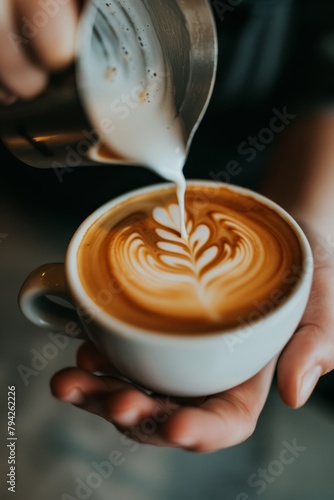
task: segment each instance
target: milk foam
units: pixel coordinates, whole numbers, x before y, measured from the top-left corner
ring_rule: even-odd
[[[186,194],[186,225],[188,240],[183,239],[179,233],[180,215],[174,190],[166,190],[129,201],[103,217],[87,234],[83,242],[79,257],[82,267],[81,277],[86,289],[98,303],[99,290],[107,289],[111,281],[116,291],[106,309],[109,313],[127,322],[153,330],[179,333],[211,331],[227,328],[246,320],[263,301],[271,301],[274,293],[274,306],[284,300],[298,280],[290,275],[301,262],[300,246],[292,229],[275,212],[249,197],[235,194],[224,188],[209,189],[199,210],[198,197],[205,195],[205,189],[200,187],[188,187]]]
[[[264,283],[271,278],[265,270],[266,247],[260,236],[250,227],[234,216],[228,216],[215,212],[210,213],[210,222],[214,224],[213,228],[204,223],[197,224],[197,220],[187,220],[186,226],[188,237],[187,243],[178,235],[179,225],[179,207],[172,203],[164,208],[153,209],[152,216],[158,227],[155,231],[158,237],[155,246],[162,251],[157,254],[144,236],[132,229],[131,234],[125,236],[130,227],[124,227],[124,231],[117,232],[109,249],[109,261],[112,268],[121,270],[119,277],[132,300],[145,304],[152,303],[152,290],[156,296],[154,310],[162,313],[175,312],[176,304],[173,296],[176,282],[178,299],[182,296],[181,306],[184,314],[191,315],[194,308],[202,309],[203,314],[214,321],[219,321],[221,302],[230,300],[236,287],[243,287],[251,280],[257,277],[261,269]],[[223,245],[216,238],[216,232],[230,233]],[[123,275],[131,277],[131,284],[124,280]],[[225,231],[218,231],[221,226]]]
[[[181,216],[179,229],[183,238],[187,238],[184,215],[184,203],[185,181],[183,173],[187,146],[183,124],[179,116],[178,97],[171,65],[172,55],[159,39],[155,25],[161,22],[161,12],[154,12],[155,6],[145,0],[139,2],[117,1],[110,4],[96,0],[94,14],[95,31],[84,35],[89,65],[89,71],[82,67],[81,79],[84,83],[84,96],[88,103],[95,103],[87,108],[91,121],[103,129],[103,124],[109,123],[108,133],[99,130],[103,143],[129,163],[147,167],[162,177],[177,184],[179,208]],[[185,61],[190,58],[190,41],[183,30],[179,45],[185,53]],[[93,159],[108,163],[108,159],[99,156],[97,147],[92,149],[91,154]],[[172,11],[175,16],[181,15],[174,7]]]

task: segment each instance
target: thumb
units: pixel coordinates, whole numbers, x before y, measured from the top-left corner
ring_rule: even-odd
[[[311,395],[320,377],[334,369],[334,313],[332,305],[334,301],[334,274],[333,269],[324,268],[316,271],[309,302],[300,326],[284,350],[278,363],[277,370],[278,387],[282,400],[291,407],[296,408],[303,406]]]

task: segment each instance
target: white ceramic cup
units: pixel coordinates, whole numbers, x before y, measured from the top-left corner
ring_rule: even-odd
[[[110,201],[95,211],[82,223],[73,236],[68,247],[65,264],[47,264],[33,271],[25,281],[19,293],[19,306],[26,317],[36,325],[74,337],[91,339],[112,362],[116,368],[124,377],[149,390],[169,395],[194,397],[217,393],[238,385],[255,375],[284,348],[299,324],[309,297],[313,275],[313,257],[308,241],[298,224],[279,206],[261,195],[241,187],[225,185],[230,189],[254,198],[273,209],[292,227],[299,241],[303,256],[300,270],[299,281],[286,301],[266,311],[258,310],[255,321],[247,321],[228,331],[188,336],[178,336],[149,331],[123,322],[104,312],[88,295],[80,282],[77,263],[77,251],[88,228],[103,214],[122,202],[140,194],[169,188],[172,184],[164,183],[133,191]],[[188,181],[188,185],[221,186],[221,182],[201,181]],[[73,305],[73,309],[49,299],[51,295],[64,299]]]

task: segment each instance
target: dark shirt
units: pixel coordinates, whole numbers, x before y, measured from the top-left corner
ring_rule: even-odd
[[[331,105],[334,95],[334,3],[330,0],[315,1],[307,0],[210,0],[215,15],[219,42],[219,67],[215,97],[223,109],[233,108],[243,106],[257,108],[274,98],[292,104],[300,111]]]
[[[281,135],[275,132],[273,140],[260,145],[256,154],[242,155],[247,148],[240,147],[269,127],[276,110],[298,118],[313,111],[331,109],[334,98],[334,3],[330,0],[323,0],[316,3],[311,0],[210,0],[216,21],[219,49],[217,79],[210,104],[193,142],[185,170],[187,177],[202,177],[217,178],[256,189],[267,170],[272,149]],[[231,176],[225,175],[231,161],[241,166],[233,170],[238,174]]]

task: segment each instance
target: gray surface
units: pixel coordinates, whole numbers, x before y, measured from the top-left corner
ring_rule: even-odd
[[[40,352],[50,341],[44,332],[33,326],[22,316],[17,306],[17,293],[27,274],[40,264],[53,261],[62,261],[71,235],[89,207],[84,199],[78,209],[79,198],[74,196],[72,205],[51,191],[51,184],[34,184],[29,190],[20,184],[20,191],[16,189],[16,172],[1,183],[1,207],[0,234],[8,236],[2,238],[0,246],[1,276],[1,379],[2,385],[1,422],[1,498],[13,498],[6,490],[3,479],[8,471],[6,441],[6,387],[15,383],[17,396],[17,488],[16,499],[54,500],[80,498],[75,493],[77,477],[85,480],[94,470],[92,463],[106,461],[113,450],[120,450],[125,461],[123,465],[115,468],[111,475],[85,498],[119,500],[238,500],[261,498],[265,500],[328,500],[334,497],[333,467],[334,453],[334,407],[325,405],[320,397],[314,397],[302,410],[293,411],[282,404],[274,389],[254,435],[244,444],[212,454],[198,455],[178,450],[158,448],[142,445],[137,450],[121,441],[120,435],[112,426],[103,420],[57,401],[50,395],[49,378],[60,368],[74,364],[78,341],[74,340],[36,375],[30,377],[27,387],[18,373],[18,365],[31,366],[32,348]],[[248,485],[248,478],[260,468],[274,467],[273,472],[280,470],[272,462],[278,459],[286,441],[292,445],[294,438],[305,450],[280,472],[260,495],[257,488]],[[75,184],[70,178],[67,195],[69,200]],[[17,175],[23,172],[18,167]]]

